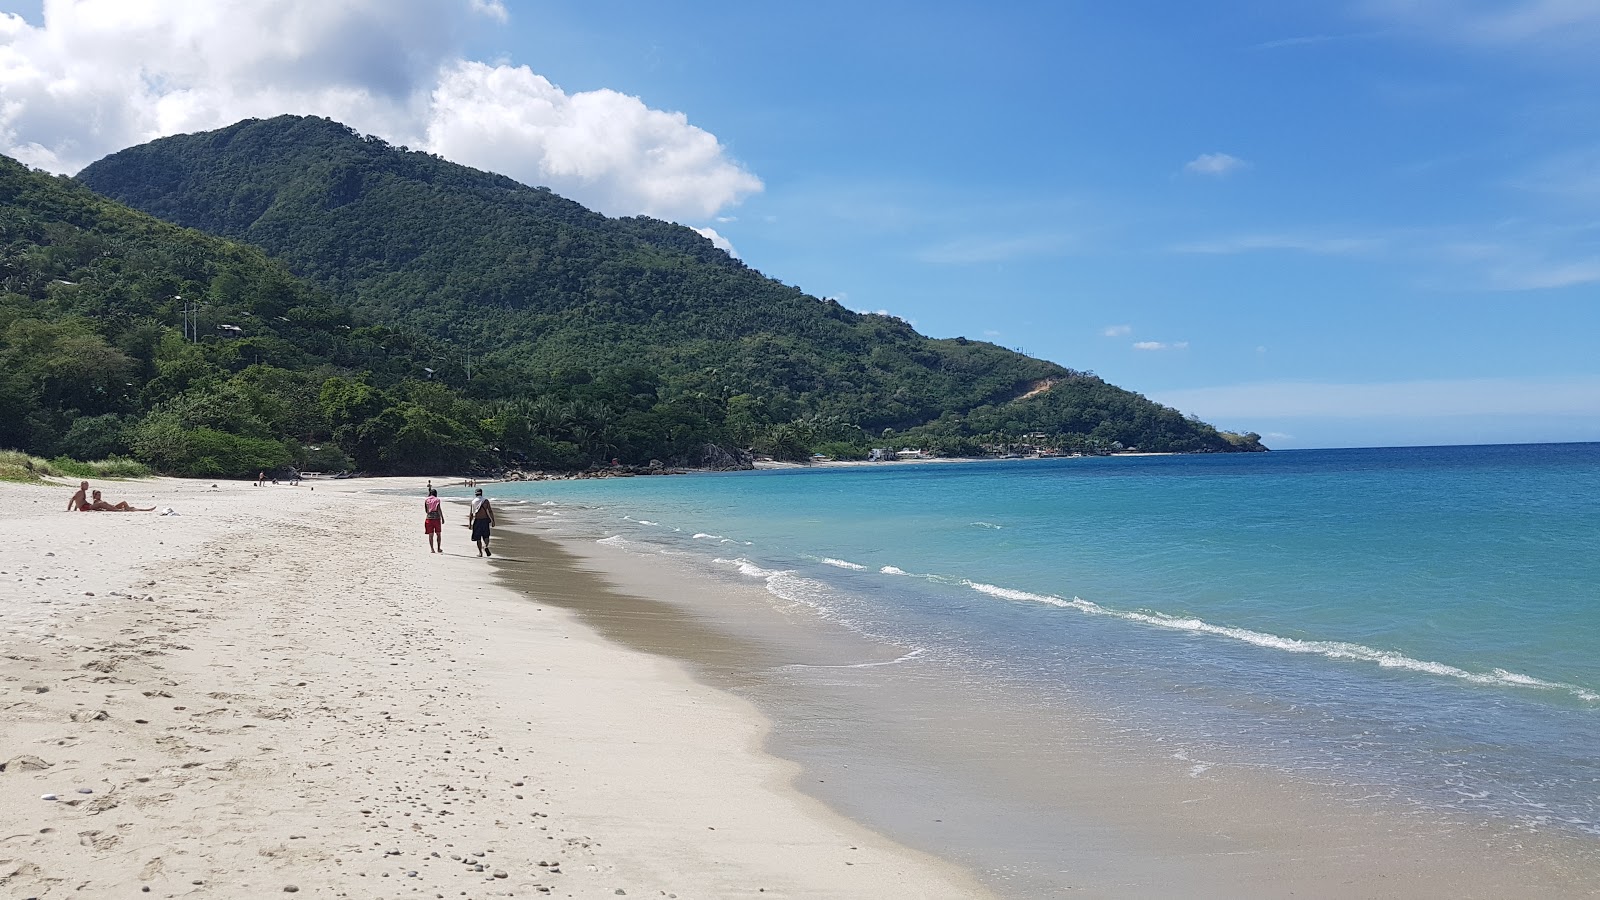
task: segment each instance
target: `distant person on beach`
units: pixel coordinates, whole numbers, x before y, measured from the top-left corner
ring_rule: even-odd
[[[483,496],[483,492],[480,487],[476,492],[470,508],[471,536],[481,556],[492,556],[489,547],[490,534],[493,523],[493,511],[489,500]]]
[[[84,511],[92,508],[88,500],[89,482],[85,480],[81,482],[79,488],[72,496],[69,501],[66,511]]]
[[[264,471],[263,471],[258,474],[258,480],[256,484],[257,487],[263,486],[266,480],[266,475]]]
[[[153,511],[156,507],[144,508],[133,507],[125,501],[120,501],[116,504],[112,504],[102,499],[101,491],[96,490],[92,492],[92,499],[88,508],[97,511]]]
[[[430,551],[442,553],[442,526],[444,519],[442,512],[442,506],[435,489],[430,486],[424,502],[425,512],[425,534],[428,540]]]

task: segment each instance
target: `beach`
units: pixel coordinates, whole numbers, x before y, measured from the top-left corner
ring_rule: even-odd
[[[682,664],[608,642],[569,613],[532,601],[497,582],[495,565],[472,554],[459,504],[446,507],[445,555],[428,554],[421,530],[422,479],[308,482],[298,486],[154,479],[105,485],[108,497],[176,513],[62,513],[71,486],[0,486],[0,513],[12,537],[0,549],[0,603],[0,891],[6,897],[257,897],[288,893],[333,897],[643,896],[965,897],[987,893],[966,871],[883,838],[793,788],[797,767],[763,752],[767,725],[751,705],[693,679]]]
[[[573,525],[592,500],[551,502],[545,485],[485,484],[500,513],[493,560],[477,557],[465,532],[463,487],[446,488],[444,555],[429,554],[420,525],[424,479],[319,480],[298,486],[152,479],[103,485],[109,497],[174,513],[62,513],[71,486],[0,486],[0,511],[14,535],[0,556],[0,898],[129,896],[524,897],[1147,897],[1426,897],[1587,896],[1595,894],[1593,841],[1466,816],[1448,819],[1360,796],[1364,788],[1289,774],[1136,731],[1096,713],[1089,695],[1070,712],[1014,702],[995,680],[966,680],[944,660],[771,593],[773,569],[716,578],[676,545],[645,542],[664,525],[608,514],[598,542]],[[762,496],[775,498],[777,484],[730,475]],[[733,539],[683,533],[687,545]]]

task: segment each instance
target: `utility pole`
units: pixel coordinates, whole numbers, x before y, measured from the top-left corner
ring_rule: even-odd
[[[175,295],[174,299],[182,301],[182,310],[184,333],[185,338],[192,343],[197,343],[199,331],[198,312],[202,305],[199,301],[191,300],[183,301],[182,295]]]

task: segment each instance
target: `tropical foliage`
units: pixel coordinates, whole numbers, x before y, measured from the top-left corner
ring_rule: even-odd
[[[709,444],[730,444],[781,457],[804,458],[823,443],[850,454],[895,436],[959,452],[1042,432],[1058,443],[1165,450],[1236,450],[1213,428],[1086,374],[978,341],[929,339],[893,317],[859,314],[768,278],[730,257],[691,229],[646,218],[609,219],[555,194],[366,137],[328,119],[288,117],[246,121],[216,132],[168,138],[117,153],[84,170],[79,180],[106,195],[173,222],[261,246],[337,301],[326,314],[355,326],[327,348],[355,381],[384,398],[358,403],[360,422],[333,418],[324,423],[358,466],[391,469],[425,457],[432,464],[462,464],[487,452],[509,460],[575,466],[612,458],[691,460]]]

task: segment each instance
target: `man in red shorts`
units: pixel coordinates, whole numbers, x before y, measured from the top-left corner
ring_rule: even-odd
[[[424,529],[428,539],[430,551],[442,553],[442,526],[443,522],[442,505],[437,495],[436,490],[430,487],[428,491],[428,495],[424,502],[425,512],[425,524]]]

